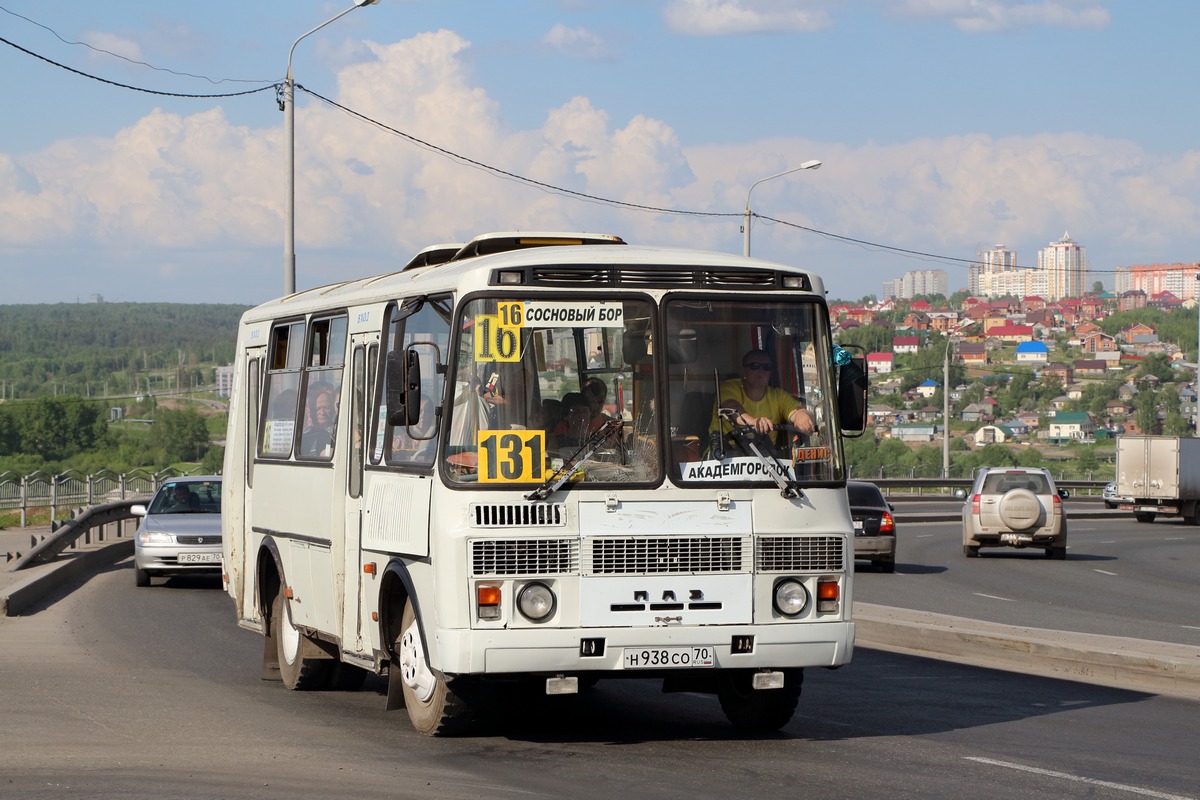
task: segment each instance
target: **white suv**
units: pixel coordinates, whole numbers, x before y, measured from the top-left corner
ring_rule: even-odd
[[[1069,496],[1067,490],[1057,490],[1049,471],[1041,468],[1002,467],[981,469],[966,499],[962,511],[964,555],[977,558],[980,547],[1043,548],[1047,557],[1062,560],[1066,558],[1067,524],[1061,501]]]

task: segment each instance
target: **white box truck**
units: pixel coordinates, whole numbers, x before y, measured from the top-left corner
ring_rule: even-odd
[[[1200,524],[1200,438],[1188,438],[1146,435],[1126,435],[1116,438],[1116,494],[1125,499],[1118,508],[1133,511],[1137,522],[1152,522],[1158,515],[1181,516],[1190,524]]]

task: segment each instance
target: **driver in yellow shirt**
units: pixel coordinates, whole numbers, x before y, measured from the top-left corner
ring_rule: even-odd
[[[770,355],[765,351],[756,348],[743,355],[740,379],[723,380],[710,425],[710,431],[719,431],[723,416],[727,425],[748,426],[763,434],[769,434],[779,425],[786,422],[794,426],[800,433],[809,434],[815,430],[815,422],[811,413],[793,396],[782,389],[768,385],[773,365]]]

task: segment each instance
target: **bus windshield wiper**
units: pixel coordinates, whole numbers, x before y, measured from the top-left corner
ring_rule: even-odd
[[[787,467],[777,456],[765,454],[759,446],[758,433],[753,427],[738,425],[734,421],[739,414],[732,409],[722,407],[719,411],[720,416],[730,422],[731,434],[742,449],[758,458],[767,468],[768,472],[776,483],[784,498],[793,499],[803,497],[795,479],[788,476]],[[790,426],[784,425],[777,428]]]
[[[575,452],[540,486],[524,498],[528,500],[545,500],[567,482],[576,469],[591,459],[594,454],[623,424],[622,420],[614,418],[608,420],[589,436]]]

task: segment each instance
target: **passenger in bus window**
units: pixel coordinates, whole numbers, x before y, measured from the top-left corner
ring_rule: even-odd
[[[816,428],[814,418],[801,402],[784,390],[768,385],[774,364],[765,350],[753,349],[743,356],[740,377],[721,382],[719,396],[710,424],[710,431],[719,431],[723,423],[727,431],[730,424],[751,427],[761,434],[770,434],[777,426],[788,423],[801,433],[810,435]]]
[[[302,454],[306,456],[328,457],[332,452],[336,424],[337,406],[336,392],[331,385],[325,384],[316,388],[309,398],[308,413],[310,417],[307,422],[310,426],[302,434]]]

